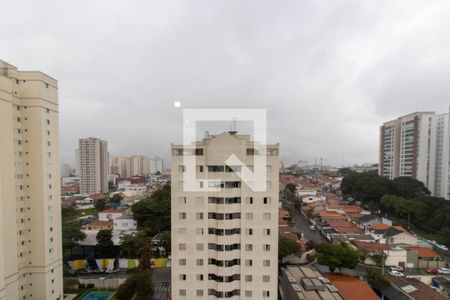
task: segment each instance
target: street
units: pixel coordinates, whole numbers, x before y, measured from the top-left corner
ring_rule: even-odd
[[[318,244],[326,242],[328,242],[318,231],[314,231],[310,229],[310,225],[306,219],[305,216],[300,213],[293,206],[292,209],[292,220],[295,224],[294,228],[294,232],[303,234],[303,239],[306,240],[311,240],[315,243]]]

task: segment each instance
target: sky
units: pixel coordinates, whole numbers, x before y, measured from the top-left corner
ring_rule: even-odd
[[[409,113],[422,110],[446,113],[450,104],[450,1],[345,0],[225,1],[119,1],[115,0],[29,1],[2,1],[0,24],[0,58],[24,70],[40,70],[59,80],[59,95],[61,160],[73,165],[78,138],[92,136],[107,140],[111,155],[125,155],[140,154],[170,159],[170,143],[182,143],[183,108],[261,108],[267,111],[267,138],[270,143],[280,143],[282,160],[288,165],[302,159],[311,162],[322,157],[323,163],[337,166],[378,161],[379,126],[384,122]],[[215,131],[230,130],[231,120],[212,126]]]

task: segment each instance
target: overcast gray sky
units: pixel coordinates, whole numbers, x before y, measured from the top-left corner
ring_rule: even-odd
[[[0,58],[22,69],[41,70],[59,80],[61,159],[73,164],[75,148],[79,137],[95,136],[108,140],[111,154],[143,154],[168,158],[170,142],[181,143],[182,108],[266,108],[268,117],[268,140],[281,145],[283,161],[290,163],[300,159],[312,161],[323,156],[325,164],[341,165],[344,152],[344,164],[377,162],[379,126],[383,121],[418,110],[447,112],[450,104],[450,1],[375,0],[371,1],[318,0],[300,1],[210,1],[92,1],[19,1],[2,1],[0,24],[1,41]],[[174,108],[173,101],[181,101],[181,108]]]

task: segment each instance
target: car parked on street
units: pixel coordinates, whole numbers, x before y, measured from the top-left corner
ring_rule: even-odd
[[[438,274],[438,269],[436,268],[430,268],[428,269],[424,272],[431,274]]]
[[[448,268],[440,268],[436,271],[440,274],[450,274],[450,269]]]
[[[404,269],[400,266],[391,266],[390,269],[392,271],[402,272],[403,270]]]
[[[396,277],[404,277],[405,275],[401,272],[393,270],[389,271],[389,274]]]

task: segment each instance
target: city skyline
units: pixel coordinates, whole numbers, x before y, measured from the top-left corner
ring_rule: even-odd
[[[26,69],[41,69],[60,80],[64,87],[60,90],[61,114],[61,160],[73,164],[73,154],[78,138],[85,136],[97,136],[110,142],[110,152],[119,155],[126,155],[131,144],[135,153],[157,154],[167,161],[170,156],[168,142],[181,140],[181,110],[173,106],[174,101],[179,101],[182,108],[266,108],[268,112],[268,140],[276,140],[285,145],[280,154],[283,161],[290,165],[299,159],[313,161],[315,157],[323,157],[326,164],[342,165],[343,152],[345,165],[377,161],[379,123],[415,111],[430,111],[443,112],[447,109],[449,89],[445,82],[448,77],[450,44],[446,36],[448,3],[425,4],[418,1],[410,1],[407,7],[387,1],[373,5],[346,1],[337,3],[291,2],[280,4],[253,2],[202,3],[202,10],[183,2],[161,3],[138,3],[133,6],[117,3],[104,6],[102,2],[91,5],[96,14],[84,13],[84,7],[45,1],[25,7],[15,2],[6,3],[4,9],[8,11],[23,11],[25,15],[9,14],[2,19],[3,36],[12,42],[4,45],[2,58]],[[13,33],[7,30],[13,23],[19,28],[25,18],[28,22],[26,28]],[[26,45],[31,39],[37,47],[27,49],[19,45]],[[40,17],[32,13],[39,10]]]

